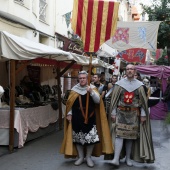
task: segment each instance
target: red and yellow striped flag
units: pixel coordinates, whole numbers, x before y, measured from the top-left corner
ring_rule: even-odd
[[[75,33],[76,34],[80,36],[83,42],[84,46],[84,51],[87,52],[96,52],[102,44],[112,36],[113,36],[116,30],[117,25],[118,13],[119,4],[120,3],[107,0],[74,0],[73,10],[72,19],[72,28]]]

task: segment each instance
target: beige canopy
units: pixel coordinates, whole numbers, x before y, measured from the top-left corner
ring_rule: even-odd
[[[35,59],[41,57],[54,59],[60,61],[76,61],[77,64],[84,65],[88,65],[89,63],[89,57],[84,56],[73,53],[68,52],[58,49],[39,43],[34,42],[25,38],[19,37],[11,34],[5,31],[1,31],[3,32],[0,32],[1,44],[0,48],[1,56],[1,60],[7,60],[11,59],[16,60],[30,60]],[[93,58],[92,61],[92,65],[95,66],[99,66],[111,69],[113,69],[115,68],[111,65],[102,61],[97,58]]]

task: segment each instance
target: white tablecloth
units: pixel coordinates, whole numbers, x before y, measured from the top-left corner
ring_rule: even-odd
[[[19,134],[19,142],[18,146],[19,148],[23,147],[25,142],[27,138],[28,131],[35,132],[40,128],[44,128],[47,127],[50,123],[54,123],[58,120],[59,116],[59,111],[57,110],[53,110],[50,104],[45,106],[42,106],[31,108],[24,109],[22,108],[15,109],[14,126],[14,127]],[[0,112],[0,128],[4,129],[9,128],[10,115],[10,111],[8,110],[1,109]]]

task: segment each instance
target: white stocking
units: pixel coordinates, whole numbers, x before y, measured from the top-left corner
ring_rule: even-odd
[[[92,162],[91,156],[94,146],[95,145],[90,145],[88,146],[87,147],[87,151],[86,158],[87,164],[89,167],[93,167],[94,165],[93,160]]]
[[[82,145],[78,145],[77,143],[76,147],[78,152],[79,157],[77,161],[76,160],[74,164],[77,166],[82,164],[84,160],[84,150]]]
[[[126,143],[126,162],[128,166],[132,166],[133,165],[131,159],[130,159],[132,144],[132,140],[129,139],[129,141],[127,138]]]
[[[119,166],[119,161],[120,153],[122,149],[123,143],[123,139],[121,138],[117,138],[117,136],[115,140],[114,153],[114,158],[111,163],[117,166]]]

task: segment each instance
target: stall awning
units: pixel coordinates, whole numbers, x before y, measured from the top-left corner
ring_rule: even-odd
[[[22,37],[23,38],[7,33],[9,32],[2,31],[0,37],[1,35],[1,55],[2,57],[7,59],[22,60],[28,60],[35,59],[39,57],[53,56],[56,57],[68,56],[71,54],[69,53],[46,45],[40,44],[42,43],[37,43]]]
[[[67,62],[74,61],[78,64],[83,65],[88,65],[89,63],[89,57],[83,56],[84,55],[79,55],[74,53],[66,52],[62,50],[58,49],[39,43],[34,42],[25,38],[19,37],[11,34],[5,31],[1,31],[3,32],[0,32],[0,44],[1,60],[11,60],[9,59],[18,60],[30,60],[42,57],[44,58],[48,58],[53,59],[59,61],[65,61]],[[92,63],[93,66],[99,66],[112,69],[114,68],[113,66],[100,60],[96,58],[93,58]]]

